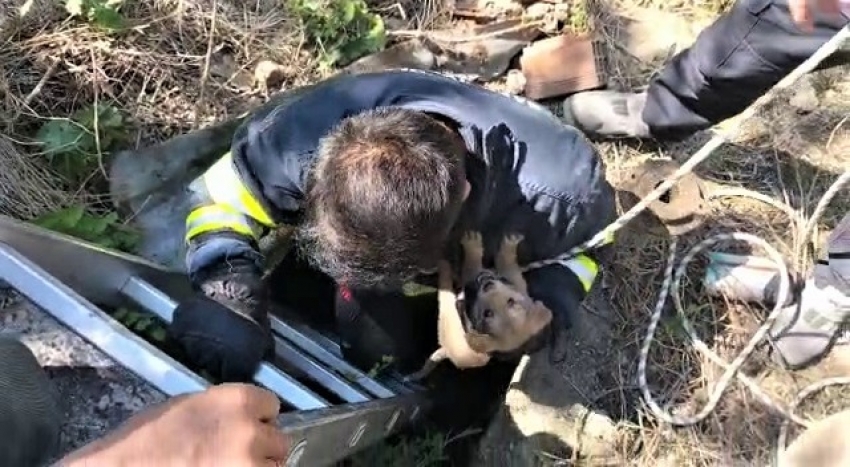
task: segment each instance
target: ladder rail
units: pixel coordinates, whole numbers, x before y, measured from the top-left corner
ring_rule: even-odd
[[[277,420],[279,428],[291,438],[291,448],[288,460],[284,465],[288,467],[303,467],[328,466],[360,450],[400,431],[403,427],[415,424],[431,403],[422,393],[394,397],[390,399],[377,399],[366,403],[341,405],[307,412],[293,412],[280,415]]]
[[[49,314],[120,364],[168,396],[197,392],[209,387],[208,382],[116,321],[97,306],[120,306],[130,300],[170,323],[176,303],[194,295],[185,275],[133,256],[104,249],[92,244],[0,215],[0,278]],[[263,362],[254,379],[271,390],[298,410],[281,414],[277,420],[279,429],[293,440],[293,448],[285,465],[292,467],[317,467],[328,466],[395,433],[415,420],[432,405],[426,392],[418,392],[390,378],[378,382],[346,362],[324,336],[310,328],[271,316],[277,358],[299,369],[348,403],[334,406],[305,387],[295,378],[278,369],[272,362]]]
[[[329,366],[341,374],[346,375],[351,382],[355,383],[375,397],[383,398],[396,397],[395,393],[384,385],[376,381],[357,368],[335,355],[320,344],[314,335],[318,333],[305,329],[299,329],[282,321],[278,317],[271,316],[271,328],[278,334],[292,342],[305,352],[322,363]]]
[[[275,392],[279,397],[298,410],[307,410],[327,407],[331,405],[328,401],[321,397],[287,374],[282,372],[267,362],[262,362],[254,378],[257,383]],[[174,310],[177,304],[169,297],[151,284],[137,277],[131,277],[120,289],[123,294],[138,305],[154,314],[168,324],[172,322]]]
[[[172,396],[205,390],[209,383],[163,352],[134,334],[86,299],[14,249],[6,244],[0,242],[0,277],[24,296],[122,365],[132,371],[168,396]]]
[[[367,395],[340,376],[311,360],[304,354],[284,339],[274,336],[275,352],[278,357],[307,374],[309,378],[321,384],[329,390],[347,402],[364,402],[370,399]],[[148,282],[138,277],[133,277],[122,287],[121,292],[131,300],[141,307],[153,313],[167,323],[171,323],[177,303],[161,291]],[[280,381],[274,385],[287,394],[284,401],[300,404],[296,408],[305,409],[319,408],[323,406],[304,406],[304,396],[297,392],[291,393],[286,385],[290,385],[294,382],[302,386],[283,372],[284,377],[292,381]],[[264,362],[256,377],[257,382],[268,387],[269,379],[280,380],[281,377],[264,370],[264,366],[271,366]],[[297,401],[289,401],[293,397],[299,397]],[[326,401],[322,400],[325,406],[331,405]]]

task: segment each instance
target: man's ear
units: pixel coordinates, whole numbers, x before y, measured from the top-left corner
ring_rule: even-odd
[[[466,201],[471,191],[471,185],[467,179],[464,179],[464,183],[463,196],[462,201]]]

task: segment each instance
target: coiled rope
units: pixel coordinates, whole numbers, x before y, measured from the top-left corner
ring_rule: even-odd
[[[674,238],[671,244],[662,286],[641,348],[638,369],[638,382],[647,406],[658,419],[674,425],[684,426],[696,424],[707,417],[716,407],[732,380],[736,378],[752,391],[762,402],[785,416],[778,442],[778,451],[784,451],[790,421],[806,427],[809,423],[794,413],[798,405],[810,395],[828,386],[850,384],[850,378],[831,378],[820,381],[803,389],[788,408],[776,402],[750,378],[738,370],[769,331],[790,291],[788,268],[780,253],[763,239],[749,233],[735,232],[715,235],[704,240],[690,249],[676,267],[678,241]],[[712,245],[729,240],[745,242],[762,247],[779,268],[781,280],[776,306],[739,355],[730,364],[718,356],[698,336],[683,312],[679,288],[689,263],[701,252]],[[672,293],[676,311],[693,346],[710,360],[725,370],[704,407],[694,416],[674,416],[662,409],[653,396],[646,379],[646,369],[649,352],[667,297]],[[717,133],[664,182],[658,186],[636,205],[586,242],[557,257],[530,263],[522,269],[527,271],[555,264],[560,264],[578,254],[600,245],[673,187],[676,182],[705,160],[721,145],[736,138],[742,129],[740,124],[725,132]],[[811,56],[742,113],[741,120],[748,120],[778,95],[780,91],[791,86],[804,75],[812,71],[850,38],[850,24],[840,30]],[[850,183],[850,170],[847,170],[834,182],[821,199],[807,223],[789,206],[764,195],[741,189],[721,190],[709,195],[709,199],[724,196],[745,196],[768,203],[789,214],[797,225],[804,226],[802,241],[807,241],[814,232],[818,221],[828,205],[840,190]],[[798,251],[796,261],[801,261]]]

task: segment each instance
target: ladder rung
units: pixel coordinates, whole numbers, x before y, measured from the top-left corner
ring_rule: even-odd
[[[266,362],[262,362],[254,380],[274,392],[290,405],[299,410],[306,410],[327,407],[331,404],[310,390],[293,378]],[[164,293],[143,279],[136,277],[131,277],[121,290],[123,294],[140,306],[153,313],[167,323],[171,323],[176,303]]]
[[[364,402],[372,399],[356,388],[349,382],[345,379],[312,360],[283,339],[275,337],[275,342],[276,352],[277,356],[305,373],[308,377],[321,384],[326,388],[347,402]]]
[[[341,374],[373,395],[380,398],[395,397],[395,393],[380,383],[369,377],[363,372],[317,343],[316,332],[303,327],[297,328],[286,323],[274,316],[270,316],[273,331],[290,341],[306,353]]]
[[[360,400],[355,394],[362,392],[349,386],[352,382],[373,396],[381,398],[394,397],[395,393],[382,384],[369,377],[363,372],[347,362],[318,342],[328,339],[307,327],[287,324],[276,316],[270,315],[271,329],[285,339],[284,343],[291,343],[295,348],[278,348],[287,354],[280,357],[290,362],[295,366],[302,369],[308,366],[316,367],[320,373],[328,373],[327,367],[343,377],[344,381],[335,375],[319,374],[314,377],[333,384],[327,388],[350,403]],[[142,278],[132,277],[122,288],[122,293],[139,305],[155,314],[167,322],[170,322],[176,303],[166,294]],[[309,356],[315,359],[318,363],[309,360]],[[340,384],[346,384],[349,388],[343,388]]]

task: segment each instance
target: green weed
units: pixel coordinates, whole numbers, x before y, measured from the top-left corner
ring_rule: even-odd
[[[120,12],[121,0],[65,0],[65,10],[73,17],[80,18],[97,27],[108,32],[116,31],[123,29],[125,25],[124,18]]]
[[[51,165],[70,182],[82,183],[98,166],[102,157],[126,138],[125,122],[121,113],[112,105],[91,105],[77,111],[70,119],[52,119],[44,124],[36,134],[36,141],[40,143]]]
[[[386,442],[363,451],[353,456],[350,460],[351,467],[395,467],[399,466],[412,467],[437,467],[446,465],[448,458],[445,453],[446,437],[443,433],[433,431],[417,437],[402,437],[394,442]]]
[[[365,0],[286,0],[286,5],[300,20],[308,39],[322,51],[321,64],[326,67],[342,66],[363,56],[383,49],[386,44],[386,35],[382,17],[370,12]]]
[[[138,232],[120,222],[117,214],[113,213],[98,215],[87,212],[83,206],[78,205],[45,214],[31,221],[35,225],[64,234],[108,248],[126,252],[132,252],[138,244],[140,237]]]
[[[155,345],[164,343],[166,339],[166,329],[163,323],[153,315],[149,313],[128,308],[120,307],[111,316],[126,327]]]

